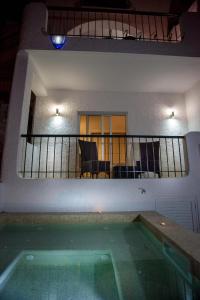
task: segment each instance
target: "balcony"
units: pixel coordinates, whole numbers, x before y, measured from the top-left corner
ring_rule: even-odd
[[[122,135],[22,135],[21,140],[22,148],[20,169],[18,173],[19,176],[26,179],[89,179],[97,178],[102,179],[122,179],[161,178],[173,178],[186,176],[188,172],[187,155],[185,140],[184,136],[156,136]]]
[[[139,12],[131,10],[107,9],[76,8],[49,7],[48,10],[48,27],[47,31],[49,35],[61,35],[69,37],[76,37],[102,39],[127,40],[139,40],[143,41],[166,42],[176,43],[182,41],[182,35],[179,22],[179,16],[174,14],[146,12]]]

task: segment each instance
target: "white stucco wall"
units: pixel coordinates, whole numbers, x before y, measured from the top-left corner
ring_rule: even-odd
[[[128,112],[128,134],[171,135],[185,135],[188,131],[185,101],[183,95],[179,94],[151,93],[130,93],[108,92],[53,90],[48,90],[48,97],[37,97],[36,106],[34,128],[34,134],[72,134],[79,133],[79,125],[78,112],[82,111],[91,112]],[[56,107],[61,111],[61,118],[57,119],[55,116]],[[175,119],[170,119],[169,116],[172,110],[175,112]]]
[[[200,133],[189,133],[187,136],[187,141],[190,171],[188,176],[181,178],[143,179],[127,180],[113,179],[107,180],[101,179],[97,180],[63,179],[25,180],[17,176],[17,154],[20,158],[21,149],[19,146],[20,134],[25,132],[26,130],[31,89],[34,85],[34,71],[33,66],[25,51],[18,53],[11,95],[10,104],[2,173],[3,189],[0,195],[0,207],[2,211],[17,212],[39,212],[98,211],[98,210],[107,211],[156,210],[160,204],[169,201],[176,204],[177,200],[189,203],[192,201],[200,200],[200,189],[199,185],[200,175],[199,171],[200,157],[199,147],[200,143]],[[41,98],[40,101],[51,98],[53,106],[55,100],[60,103],[64,102],[70,104],[66,109],[66,122],[68,119],[67,108],[71,116],[77,116],[77,109],[84,110],[102,110],[103,103],[107,110],[114,111],[117,104],[117,109],[121,111],[126,111],[133,107],[134,114],[130,121],[129,128],[133,128],[133,133],[137,133],[143,124],[145,117],[146,129],[149,125],[148,133],[151,128],[151,134],[156,134],[159,126],[162,127],[164,105],[177,105],[176,120],[181,122],[185,132],[187,131],[185,108],[182,96],[178,95],[173,95],[173,101],[171,95],[137,95],[137,103],[142,102],[142,104],[136,104],[136,97],[134,101],[132,95],[123,95],[126,99],[122,99],[122,95],[117,95],[112,93],[96,93],[84,92],[60,91],[58,95],[56,91],[48,91],[48,98]],[[69,126],[77,130],[77,119],[69,119]],[[162,131],[163,133],[169,134],[169,128],[164,125]],[[141,188],[145,189],[147,193],[141,194]],[[148,100],[155,104],[150,106]],[[118,102],[113,102],[113,95],[116,100]],[[93,104],[93,98],[97,99]],[[172,203],[169,208],[173,209]],[[148,113],[145,109],[151,110]],[[176,130],[181,130],[178,126]],[[155,119],[158,114],[159,117]]]
[[[185,98],[187,111],[188,123],[188,129],[191,131],[199,131],[200,129],[200,81],[198,81],[190,90],[185,93]]]

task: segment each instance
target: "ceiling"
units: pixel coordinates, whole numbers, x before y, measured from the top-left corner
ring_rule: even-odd
[[[196,82],[200,80],[200,58],[178,57],[153,55],[114,53],[87,52],[71,51],[43,51],[33,50],[29,52],[44,84],[47,89],[59,89],[82,90],[102,91],[129,92],[155,92],[178,93],[183,93],[192,87]]]

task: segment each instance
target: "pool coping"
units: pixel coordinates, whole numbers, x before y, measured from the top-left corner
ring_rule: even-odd
[[[200,279],[200,234],[195,233],[186,229],[172,221],[166,217],[154,211],[142,211],[135,212],[102,212],[80,213],[70,213],[72,212],[64,213],[0,213],[0,225],[11,224],[72,224],[81,223],[85,224],[98,223],[128,223],[136,221],[141,221],[162,241],[166,240],[182,252],[187,257],[188,257],[191,263],[192,272],[196,277]]]
[[[157,238],[163,242],[167,241],[173,246],[178,249],[181,253],[189,259],[191,264],[191,273],[195,276],[200,280],[200,234],[196,233],[184,228],[172,221],[168,218],[156,212],[144,212],[139,214],[137,220],[142,222],[155,234]]]
[[[61,213],[56,213],[0,213],[0,224],[71,224],[82,223],[86,224],[97,223],[104,223],[108,222],[113,223],[126,223],[134,221],[138,216],[142,212],[88,212],[90,213],[84,212],[71,212]]]

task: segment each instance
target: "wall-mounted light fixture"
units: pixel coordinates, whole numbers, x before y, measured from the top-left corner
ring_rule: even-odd
[[[164,227],[165,225],[166,227],[166,224],[163,220],[162,222],[161,220],[160,225]]]
[[[55,49],[62,49],[64,46],[66,42],[66,37],[61,35],[52,35],[54,36],[50,36],[52,44],[53,45]]]
[[[175,118],[175,112],[173,110],[170,114],[169,118],[171,119]]]
[[[58,108],[56,108],[56,116],[60,116],[60,112]]]

